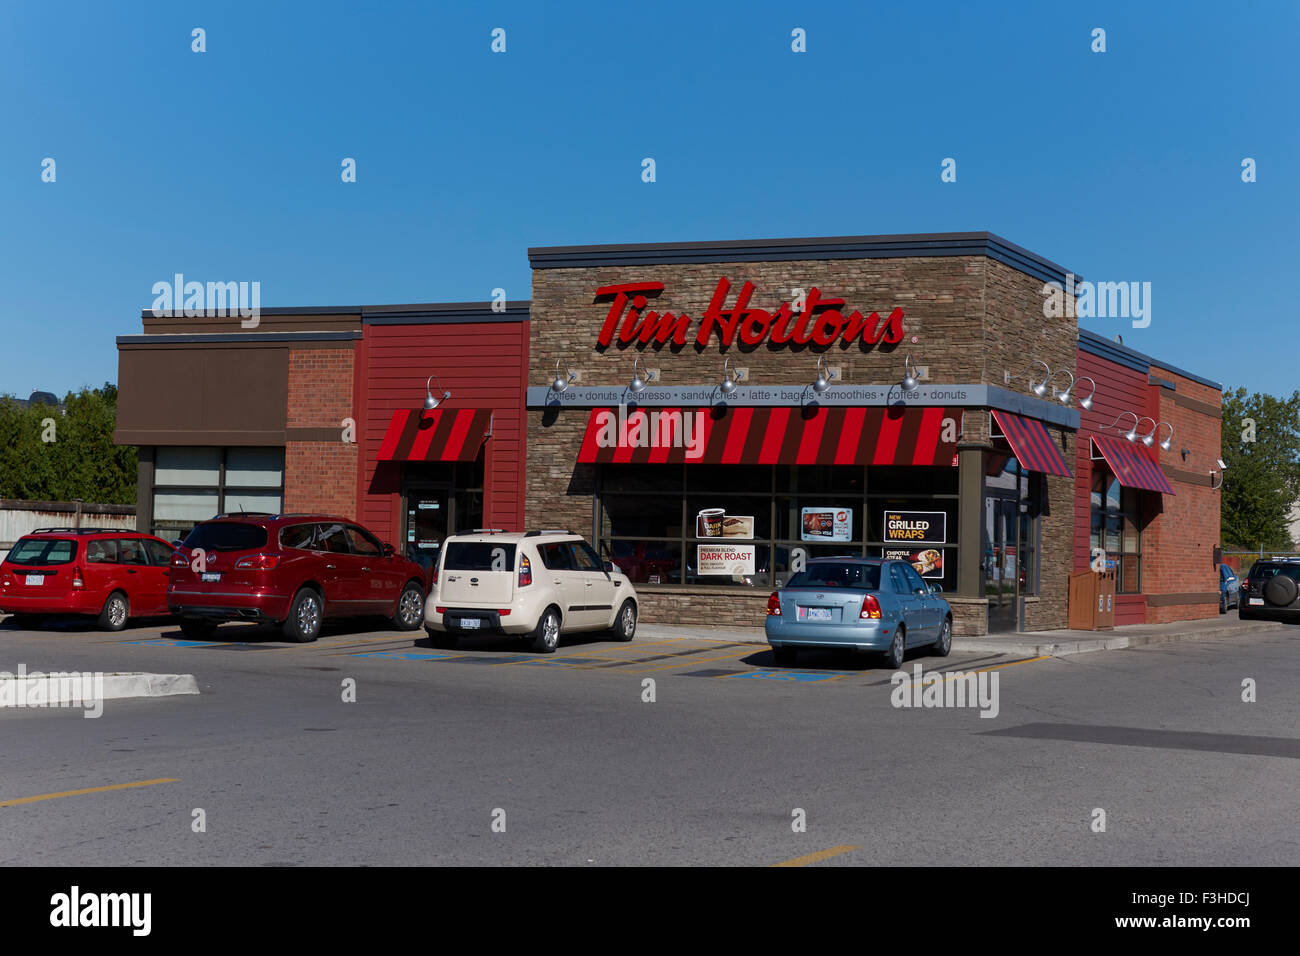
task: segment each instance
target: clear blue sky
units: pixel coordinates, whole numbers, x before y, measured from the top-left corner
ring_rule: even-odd
[[[117,378],[115,335],[137,332],[154,283],[180,272],[195,280],[260,280],[263,307],[486,299],[500,285],[512,299],[529,296],[528,245],[989,230],[1090,278],[1153,283],[1153,323],[1141,331],[1125,320],[1092,320],[1084,325],[1216,381],[1287,394],[1298,385],[1294,347],[1269,347],[1268,329],[1293,344],[1298,321],[1292,289],[1300,259],[1300,146],[1295,79],[1300,3],[1206,3],[522,3],[518,4],[6,1],[0,8],[0,392],[64,391]],[[358,160],[358,183],[340,182],[342,157]],[[940,161],[957,158],[958,182],[940,183]],[[489,52],[492,28],[507,29],[507,53]],[[808,53],[790,52],[792,28],[807,30]],[[655,157],[658,182],[642,184],[640,160]],[[191,28],[207,30],[207,53],[191,53]],[[1092,28],[1107,30],[1107,53],[1090,52]],[[40,182],[42,158],[57,160],[57,183]],[[1241,182],[1242,158],[1257,160],[1258,182]]]

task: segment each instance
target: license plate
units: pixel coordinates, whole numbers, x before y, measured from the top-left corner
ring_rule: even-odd
[[[460,627],[463,629],[478,629],[481,625],[481,619],[475,618],[462,618],[459,623]]]
[[[25,583],[29,586],[36,586],[43,585],[45,579],[44,575],[36,575],[30,574],[25,576]]]
[[[1252,597],[1248,599],[1249,605],[1264,605],[1264,599]]]
[[[221,575],[220,573],[208,572],[203,572],[200,576],[202,582],[207,583],[215,583],[220,581]]]
[[[832,618],[831,609],[810,607],[804,609],[806,620],[813,621],[830,621]]]

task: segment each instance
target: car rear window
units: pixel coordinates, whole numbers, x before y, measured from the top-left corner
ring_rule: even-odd
[[[880,583],[880,565],[844,562],[846,563],[833,563],[815,564],[792,575],[787,583],[786,587],[842,588],[860,590],[878,590]]]
[[[8,555],[9,562],[26,566],[51,566],[71,563],[76,553],[76,542],[64,539],[23,538],[17,542]]]
[[[237,551],[258,549],[265,546],[268,538],[266,529],[258,525],[235,522],[211,522],[197,525],[184,541],[184,546],[189,549],[201,548],[206,551]]]
[[[1268,564],[1262,565],[1258,563],[1250,571],[1249,578],[1260,580],[1270,578],[1279,574],[1289,577],[1293,580],[1300,582],[1300,564]]]
[[[516,547],[513,543],[475,542],[453,542],[447,545],[444,561],[444,570],[476,571],[513,570],[515,557]],[[499,562],[494,568],[494,559]]]

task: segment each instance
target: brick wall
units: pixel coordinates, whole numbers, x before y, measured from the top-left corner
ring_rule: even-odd
[[[358,462],[357,445],[343,442],[343,420],[352,417],[353,382],[355,358],[352,348],[291,349],[289,359],[286,425],[291,437],[286,443],[284,511],[289,512],[321,512],[356,517],[356,477]],[[330,438],[323,434],[313,436],[314,440],[296,440],[292,438],[294,429],[318,429],[333,431],[339,437]]]

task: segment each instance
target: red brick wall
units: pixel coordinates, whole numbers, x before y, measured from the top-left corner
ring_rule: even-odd
[[[355,357],[352,348],[291,349],[288,370],[287,427],[290,437],[286,444],[284,511],[289,512],[321,512],[356,517],[355,481],[357,469],[357,445],[343,442],[343,420],[353,417],[353,384]],[[327,429],[338,437],[312,436],[320,440],[293,440],[294,429]]]

